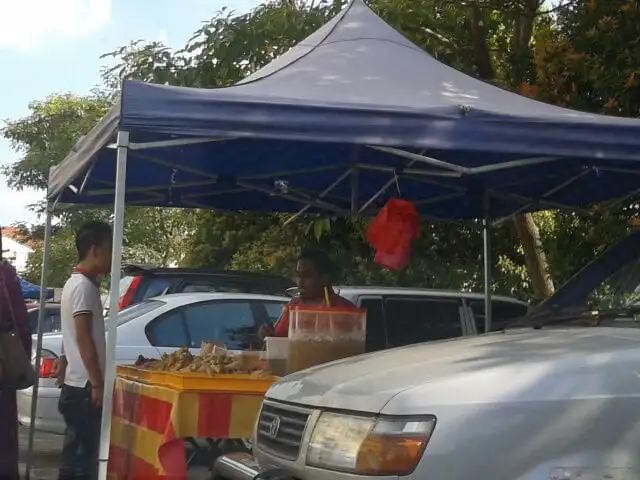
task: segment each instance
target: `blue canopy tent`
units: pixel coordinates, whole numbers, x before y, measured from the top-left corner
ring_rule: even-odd
[[[487,221],[541,208],[584,208],[591,203],[623,199],[639,192],[640,154],[640,121],[589,114],[543,104],[479,81],[438,62],[383,22],[360,0],[353,0],[339,15],[292,49],[235,86],[216,89],[197,89],[124,81],[119,102],[50,174],[48,194],[47,239],[50,235],[51,210],[56,203],[114,204],[114,249],[110,290],[117,291],[120,274],[124,204],[238,210],[296,212],[291,219],[304,212],[373,213],[393,194],[414,202],[424,216],[434,218],[485,218],[485,286],[488,328],[491,320]],[[101,477],[105,477],[114,368],[111,357],[106,380],[101,455]],[[116,337],[115,318],[110,319],[107,350],[113,354]],[[46,239],[42,284],[46,286],[47,246]],[[117,296],[111,296],[111,312],[117,312]]]
[[[578,206],[624,196],[637,188],[637,162],[640,158],[640,121],[588,114],[534,101],[471,78],[435,60],[382,21],[361,0],[356,0],[325,26],[275,61],[236,85],[217,89],[198,89],[124,81],[120,101],[51,175],[48,194],[51,201],[96,204],[110,203],[113,199],[117,146],[127,151],[127,204],[214,208],[231,210],[296,211],[309,204],[307,211],[374,211],[378,204],[368,201],[386,185],[396,195],[395,174],[402,197],[416,202],[424,215],[443,218],[498,217],[541,207]],[[492,199],[489,213],[484,207],[487,191]]]

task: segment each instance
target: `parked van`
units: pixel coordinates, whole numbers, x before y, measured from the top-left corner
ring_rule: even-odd
[[[287,376],[273,385],[267,393],[255,429],[253,455],[238,453],[221,456],[215,466],[216,477],[231,480],[266,479],[293,480],[364,480],[405,478],[409,480],[505,480],[640,479],[640,373],[640,229],[587,267],[528,316],[500,332],[413,345],[357,356],[318,366]],[[431,308],[415,312],[418,320],[432,316]]]

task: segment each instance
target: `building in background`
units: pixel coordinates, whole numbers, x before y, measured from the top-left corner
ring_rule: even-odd
[[[4,227],[2,230],[2,258],[3,258],[12,264],[18,273],[23,272],[26,268],[29,256],[33,252],[33,248],[28,244],[32,242],[23,240],[20,229],[12,227]]]

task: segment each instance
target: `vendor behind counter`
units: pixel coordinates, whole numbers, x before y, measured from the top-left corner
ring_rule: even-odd
[[[333,266],[326,252],[318,249],[304,249],[299,256],[295,272],[298,291],[298,295],[285,306],[281,315],[274,325],[268,324],[261,326],[259,333],[261,339],[268,336],[287,337],[289,329],[289,307],[296,305],[311,305],[315,306],[328,305],[335,307],[356,307],[353,303],[335,293],[331,283],[331,278],[334,271]]]

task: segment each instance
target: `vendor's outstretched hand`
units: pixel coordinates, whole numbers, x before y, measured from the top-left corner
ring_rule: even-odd
[[[261,340],[264,340],[264,338],[269,336],[273,336],[275,332],[274,327],[270,324],[266,324],[266,323],[262,325],[261,325],[259,329],[258,334]]]

